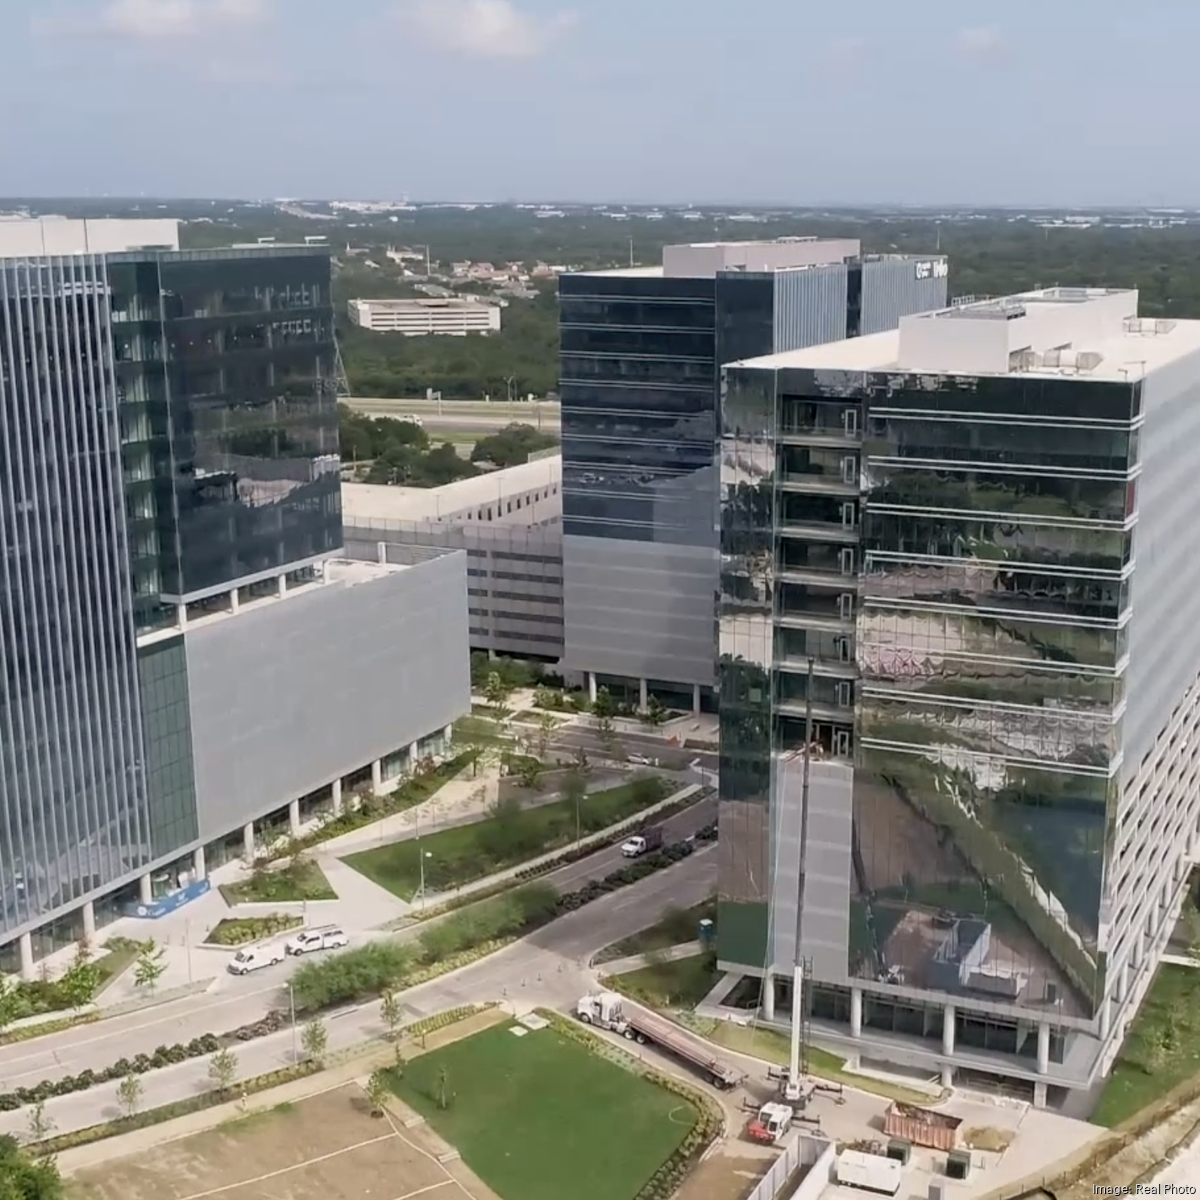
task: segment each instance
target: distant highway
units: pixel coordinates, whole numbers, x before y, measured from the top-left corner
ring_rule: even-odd
[[[346,403],[353,410],[372,417],[395,417],[410,414],[420,417],[423,427],[429,432],[448,432],[459,431],[478,432],[502,428],[513,423],[528,424],[547,433],[561,432],[560,404],[556,401],[497,401],[488,403],[475,401],[431,401],[424,399],[368,398],[350,398]]]

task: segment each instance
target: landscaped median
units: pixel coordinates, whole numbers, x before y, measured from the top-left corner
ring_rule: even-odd
[[[229,947],[243,946],[297,929],[303,924],[303,917],[297,914],[270,913],[260,917],[236,918],[224,918],[210,931],[205,940],[206,945]]]
[[[257,866],[249,877],[230,884],[218,886],[222,896],[229,905],[272,903],[296,903],[314,901],[336,900],[337,896],[319,865],[298,856],[284,867]]]
[[[648,777],[583,797],[578,804],[569,799],[524,808],[514,801],[497,805],[489,819],[445,829],[421,838],[402,841],[350,855],[344,861],[376,883],[405,900],[412,900],[419,892],[423,881],[426,892],[446,892],[508,869],[631,818],[661,802],[667,794],[667,783],[656,777]]]
[[[321,960],[303,963],[290,979],[296,1012],[309,1019],[338,1006],[412,988],[485,957],[561,916],[683,860],[694,852],[691,843],[678,843],[633,862],[600,881],[591,882],[577,892],[560,895],[548,884],[528,884],[504,895],[461,910],[423,931],[413,943],[386,941],[368,943]],[[276,1008],[260,1020],[219,1035],[213,1034],[118,1061],[102,1071],[88,1071],[0,1094],[0,1111],[8,1111],[216,1052],[250,1040],[278,1033],[288,1026],[291,1013]]]

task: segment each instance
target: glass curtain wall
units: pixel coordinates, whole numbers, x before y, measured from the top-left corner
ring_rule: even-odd
[[[1048,1016],[1090,1018],[1103,991],[1103,959],[1097,948],[1102,882],[1118,766],[1130,585],[1130,542],[1137,509],[1137,406],[1133,388],[1072,380],[944,379],[936,387],[906,388],[879,377],[870,380],[865,450],[862,595],[857,653],[861,682],[855,798],[855,884],[859,937],[851,973],[874,982],[1000,1002]]]

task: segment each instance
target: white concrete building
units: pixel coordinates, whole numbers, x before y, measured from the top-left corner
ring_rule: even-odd
[[[351,321],[363,329],[380,333],[398,333],[405,336],[426,336],[431,335],[458,336],[498,333],[501,327],[500,306],[485,304],[472,299],[448,298],[412,298],[375,300],[356,299],[349,302],[348,309]]]

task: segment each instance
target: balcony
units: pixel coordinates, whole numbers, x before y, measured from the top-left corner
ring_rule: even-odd
[[[778,614],[773,621],[778,628],[806,630],[851,635],[855,632],[856,627],[853,615],[845,617],[829,615],[819,615],[799,611]]]
[[[840,542],[855,544],[861,539],[857,524],[849,525],[839,522],[807,521],[809,522],[780,522],[775,529],[779,536],[799,539],[807,541]]]
[[[840,478],[823,475],[794,473],[778,475],[776,484],[781,491],[850,499],[857,499],[860,492],[858,481],[848,482]]]
[[[862,433],[857,431],[849,433],[838,427],[816,428],[795,426],[780,428],[776,434],[776,443],[784,445],[793,445],[819,448],[857,450],[862,446]]]
[[[842,725],[852,724],[855,717],[854,708],[819,703],[814,701],[811,706],[812,720]],[[775,707],[776,713],[781,716],[803,719],[808,715],[808,707],[802,699],[793,701],[781,701]]]
[[[828,678],[853,682],[858,679],[858,671],[855,663],[813,658],[813,673],[815,678]],[[785,656],[775,658],[773,662],[775,669],[791,674],[807,675],[809,659],[805,656]]]
[[[775,573],[775,582],[840,590],[856,590],[858,585],[858,576],[854,573],[847,574],[837,570],[826,570],[778,567]]]

